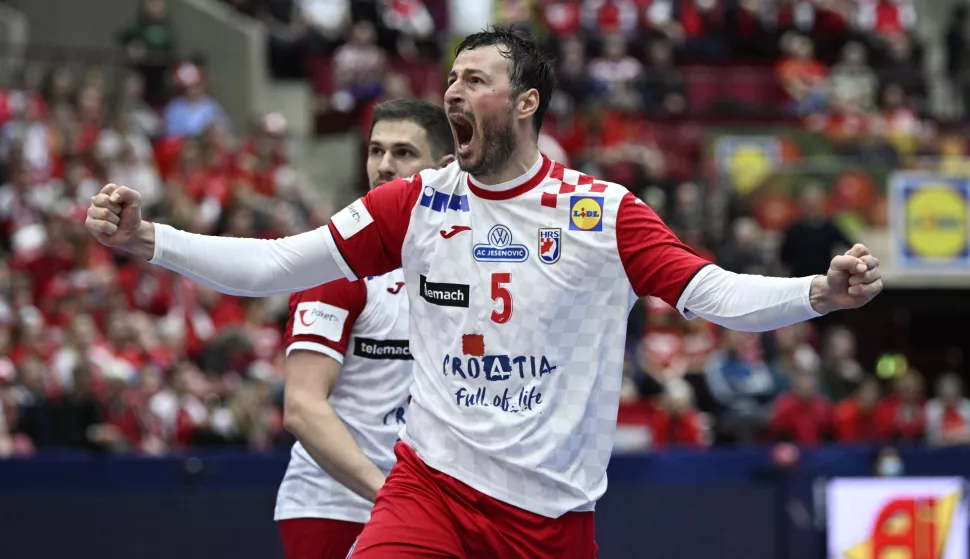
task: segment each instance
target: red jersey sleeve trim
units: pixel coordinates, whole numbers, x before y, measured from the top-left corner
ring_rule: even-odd
[[[617,245],[620,257],[634,292],[640,297],[651,296],[659,298],[675,309],[687,287],[697,274],[710,263],[697,255],[692,249],[680,241],[651,208],[628,192],[621,201],[617,213],[616,229]]]
[[[708,262],[700,266],[690,277],[684,285],[679,294],[674,307],[683,314],[688,315],[690,310],[686,308],[687,301],[690,297],[694,282],[699,279],[704,271],[713,264]]]
[[[287,354],[293,349],[313,349],[318,345],[334,352],[320,351],[332,356],[339,355],[341,361],[349,346],[349,339],[354,325],[366,307],[367,297],[367,290],[363,280],[352,281],[338,280],[307,290],[292,294],[289,300],[289,317],[286,330],[285,343]]]
[[[405,179],[397,179],[375,188],[362,198],[349,205],[331,218],[329,228],[336,248],[335,255],[339,255],[347,268],[343,270],[348,277],[360,278],[383,275],[401,267],[401,255],[403,243],[409,226],[413,208],[417,203],[422,191],[423,179],[419,174]]]

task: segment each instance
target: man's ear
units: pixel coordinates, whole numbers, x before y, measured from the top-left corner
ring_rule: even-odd
[[[453,154],[446,154],[439,159],[438,164],[438,168],[441,169],[454,162],[456,158]]]
[[[534,88],[520,94],[515,107],[516,117],[520,119],[531,119],[532,117],[538,109],[539,103],[539,92]]]

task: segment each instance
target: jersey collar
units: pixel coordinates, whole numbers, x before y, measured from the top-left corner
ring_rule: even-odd
[[[541,153],[539,158],[529,171],[517,178],[497,185],[485,185],[474,179],[471,175],[467,175],[467,181],[470,191],[477,197],[488,200],[507,200],[521,195],[531,190],[540,184],[548,174],[551,166],[551,161]]]

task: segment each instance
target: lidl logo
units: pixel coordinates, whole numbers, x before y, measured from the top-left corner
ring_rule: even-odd
[[[892,178],[890,184],[890,225],[895,267],[928,272],[943,270],[955,270],[970,271],[970,181],[917,172],[897,172]]]
[[[569,229],[576,231],[602,231],[603,197],[585,196],[572,196],[570,199],[570,224]]]
[[[911,189],[905,193],[905,236],[907,247],[913,254],[928,258],[937,258],[948,259],[956,257],[968,250],[968,233],[967,200],[963,193],[951,185],[944,183],[927,183]]]

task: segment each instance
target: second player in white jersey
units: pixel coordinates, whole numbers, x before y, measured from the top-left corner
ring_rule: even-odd
[[[342,280],[303,292],[291,299],[286,352],[309,351],[330,356],[341,365],[340,376],[328,398],[329,405],[348,429],[363,453],[386,475],[394,464],[393,446],[404,423],[411,379],[411,358],[408,339],[408,300],[402,271],[398,270],[382,276],[355,282]],[[292,449],[291,459],[278,494],[275,516],[277,521],[293,518],[323,518],[363,524],[368,520],[372,503],[336,480],[316,463],[301,443],[297,442]]]
[[[408,299],[402,270],[356,281],[338,280],[290,296],[290,316],[287,335],[285,424],[300,440],[293,448],[290,464],[279,490],[275,514],[287,559],[343,559],[369,517],[373,501],[395,461],[393,447],[405,418],[406,401],[412,377],[408,337]],[[379,104],[373,115],[366,165],[368,180],[372,188],[430,167],[442,166],[453,160],[453,140],[443,109],[421,100],[402,99]]]

